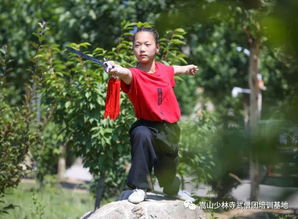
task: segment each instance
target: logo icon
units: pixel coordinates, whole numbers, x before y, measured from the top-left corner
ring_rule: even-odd
[[[184,201],[184,206],[185,208],[189,208],[191,210],[195,210],[197,206],[190,201],[186,201],[188,200]]]

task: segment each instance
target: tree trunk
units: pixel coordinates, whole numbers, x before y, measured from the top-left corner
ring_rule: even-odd
[[[250,46],[249,69],[249,87],[251,91],[250,95],[249,124],[249,132],[251,140],[250,168],[251,191],[250,192],[250,201],[254,201],[258,200],[259,192],[259,172],[260,167],[259,166],[259,162],[255,153],[253,149],[254,141],[255,136],[256,136],[259,117],[259,111],[260,107],[258,106],[259,102],[259,92],[258,81],[257,76],[259,67],[259,63],[260,43],[255,40],[251,40]]]
[[[95,206],[94,210],[98,209],[100,207],[100,203],[102,199],[105,188],[105,177],[102,175],[101,175],[98,181],[98,183],[96,189],[96,195]]]
[[[66,149],[66,144],[62,144],[60,147],[61,152],[61,156],[59,156],[58,165],[58,170],[57,168],[58,175],[58,179],[61,180],[65,177],[64,176],[66,168],[66,161],[65,157]]]

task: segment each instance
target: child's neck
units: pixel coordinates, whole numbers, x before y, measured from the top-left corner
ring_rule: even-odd
[[[150,62],[152,63],[143,64],[139,63],[138,68],[145,72],[150,73],[154,73],[156,69],[155,68],[155,61]]]

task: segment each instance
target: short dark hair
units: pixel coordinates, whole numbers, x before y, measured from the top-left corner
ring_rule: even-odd
[[[140,29],[139,27],[133,35],[132,40],[133,44],[135,41],[135,37],[137,33],[142,32],[149,32],[153,34],[156,44],[159,44],[159,36],[158,32],[153,28],[151,27],[141,27]]]

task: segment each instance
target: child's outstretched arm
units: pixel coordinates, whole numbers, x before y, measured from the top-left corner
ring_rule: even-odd
[[[108,61],[104,63],[108,65],[107,66],[105,70],[108,74],[113,74],[111,75],[116,76],[125,83],[129,85],[131,83],[132,79],[132,75],[131,71],[127,68],[121,67],[121,66],[116,64],[112,61]]]
[[[198,67],[195,65],[187,65],[183,66],[173,66],[174,70],[174,74],[177,75],[196,75],[194,74],[198,71]]]

